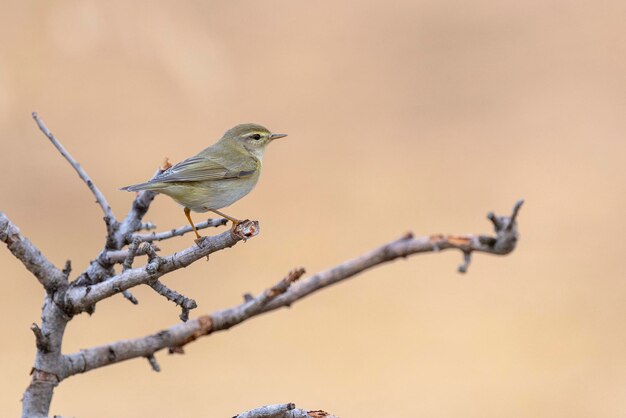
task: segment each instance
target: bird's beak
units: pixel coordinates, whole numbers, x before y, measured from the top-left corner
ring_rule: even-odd
[[[285,137],[288,135],[286,134],[279,134],[273,133],[270,135],[270,139],[272,140]]]

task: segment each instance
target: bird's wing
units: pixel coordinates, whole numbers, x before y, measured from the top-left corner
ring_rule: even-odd
[[[233,164],[229,164],[217,158],[210,158],[203,156],[194,156],[179,163],[171,167],[153,178],[149,183],[164,182],[190,182],[208,180],[214,180],[244,178],[253,175],[257,169],[257,160],[250,158]]]

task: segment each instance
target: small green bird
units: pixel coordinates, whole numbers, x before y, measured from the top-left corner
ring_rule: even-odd
[[[233,222],[233,229],[242,221],[222,213],[219,209],[229,206],[246,195],[255,187],[261,172],[263,155],[268,144],[275,139],[287,136],[286,134],[274,134],[264,127],[256,124],[249,123],[235,126],[226,132],[219,141],[197,154],[161,172],[147,182],[121,188],[127,191],[149,190],[167,195],[184,207],[184,212],[198,239],[201,238],[190,216],[190,211],[199,212],[211,211]]]

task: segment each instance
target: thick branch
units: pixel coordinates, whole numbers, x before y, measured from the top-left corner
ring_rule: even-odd
[[[41,328],[34,323],[31,328],[35,334],[37,342],[37,350],[34,365],[31,372],[31,381],[25,392],[22,400],[23,406],[22,417],[33,418],[47,417],[54,389],[67,373],[67,363],[61,353],[63,337],[66,326],[70,319],[47,294],[42,309],[42,319]]]
[[[31,241],[21,235],[18,227],[11,222],[1,211],[0,213],[0,241],[4,242],[13,255],[22,262],[27,269],[35,276],[48,292],[53,292],[57,289],[67,286],[67,280],[66,275],[49,261],[34,245]]]
[[[202,239],[198,244],[169,256],[160,259],[157,267],[152,262],[142,267],[127,270],[105,281],[89,286],[79,286],[68,290],[64,299],[59,301],[69,307],[75,313],[81,312],[101,300],[138,285],[145,284],[173,271],[186,267],[196,261],[214,252],[234,246],[238,242],[252,237],[258,234],[259,230],[258,222],[252,221],[245,221],[237,226],[236,231],[227,231],[219,235]]]
[[[152,335],[132,340],[126,340],[84,350],[66,357],[71,365],[68,376],[133,358],[149,356],[162,349],[167,348],[178,353],[184,345],[217,331],[225,330],[257,315],[287,306],[319,290],[337,283],[373,267],[398,258],[426,252],[439,252],[450,249],[460,250],[464,255],[474,252],[482,252],[499,255],[504,255],[514,250],[518,238],[517,225],[510,217],[501,217],[496,229],[496,236],[470,235],[435,235],[416,238],[408,235],[330,269],[301,280],[297,285],[291,285],[304,271],[297,269],[276,285],[254,298],[249,298],[238,306],[202,316]],[[517,210],[521,205],[521,201],[516,204]]]
[[[107,226],[115,224],[117,222],[109,205],[104,196],[85,171],[80,165],[60,143],[50,131],[39,117],[36,112],[32,112],[32,116],[41,130],[55,147],[70,164],[72,166],[79,176],[87,185],[95,197],[105,216],[105,220]]]

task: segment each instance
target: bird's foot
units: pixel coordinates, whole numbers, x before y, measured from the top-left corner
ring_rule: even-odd
[[[245,222],[249,222],[249,220],[248,219],[242,220],[234,219],[234,218],[230,220],[232,221],[231,231],[233,231],[241,224]]]

